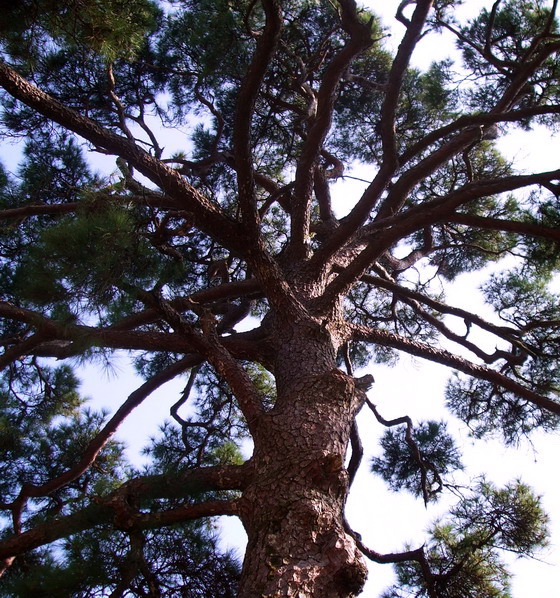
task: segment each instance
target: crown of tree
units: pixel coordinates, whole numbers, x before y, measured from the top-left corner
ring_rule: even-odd
[[[557,128],[560,111],[560,35],[554,2],[494,1],[470,22],[457,22],[455,0],[402,1],[391,34],[379,17],[350,0],[68,0],[22,0],[5,6],[0,16],[2,137],[23,149],[17,171],[0,171],[1,378],[0,383],[0,505],[3,511],[0,551],[3,596],[351,597],[363,591],[369,561],[395,565],[396,583],[384,597],[507,598],[511,591],[501,551],[531,556],[548,542],[547,518],[539,498],[519,479],[501,487],[482,477],[466,485],[461,456],[445,421],[414,421],[405,414],[391,421],[371,397],[384,391],[372,385],[376,364],[395,364],[402,353],[445,366],[451,371],[445,399],[449,413],[463,421],[475,438],[498,436],[511,446],[535,430],[557,430],[560,411],[560,303],[550,284],[560,265],[560,171],[528,171],[500,154],[496,143],[515,128]],[[417,543],[387,555],[366,544],[345,518],[346,499],[363,456],[356,414],[370,411],[368,436],[386,428],[369,469],[387,482],[389,491],[409,492],[428,505],[447,493],[453,498],[450,510]],[[128,354],[144,382],[127,397],[114,397],[114,413],[95,412],[78,390],[81,365]],[[178,378],[185,388],[168,413],[153,413],[161,428],[146,447],[147,466],[130,464],[115,433],[132,411],[157,389]],[[462,305],[450,304],[445,292],[462,273],[482,271],[495,264],[481,291],[494,316],[484,318],[467,297]],[[232,553],[221,552],[210,522],[219,514],[239,517],[249,537],[242,567]],[[411,66],[425,36],[454,36],[458,50],[456,59],[441,57],[424,70]],[[365,177],[361,190],[342,184],[357,163]],[[249,440],[254,453],[247,457],[240,447]],[[96,174],[100,156],[110,167]],[[386,42],[400,36],[394,52]]]

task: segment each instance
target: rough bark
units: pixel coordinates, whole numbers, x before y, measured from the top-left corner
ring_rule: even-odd
[[[245,491],[239,505],[240,515],[248,535],[248,541],[239,598],[306,597],[336,598],[358,595],[368,574],[363,559],[353,539],[343,529],[343,511],[348,485],[348,478],[344,465],[352,421],[364,395],[356,387],[354,379],[336,368],[335,349],[329,334],[318,325],[285,325],[276,328],[275,334],[278,350],[275,366],[278,394],[275,406],[262,417],[255,441],[254,463],[255,469],[254,481]]]

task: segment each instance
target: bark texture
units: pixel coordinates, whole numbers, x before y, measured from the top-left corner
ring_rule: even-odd
[[[343,510],[349,484],[344,462],[352,421],[361,401],[354,379],[336,368],[335,351],[329,334],[318,326],[291,324],[276,330],[275,338],[278,350],[275,372],[279,394],[274,408],[262,417],[255,443],[255,480],[244,493],[240,505],[240,514],[249,537],[239,598],[306,597],[338,598],[357,595],[361,591],[367,575],[367,569],[353,539],[343,531]]]

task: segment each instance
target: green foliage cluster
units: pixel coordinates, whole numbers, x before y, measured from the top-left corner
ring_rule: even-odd
[[[78,381],[68,366],[50,367],[33,359],[3,372],[0,390],[0,425],[2,430],[0,468],[1,476],[0,489],[4,502],[17,500],[22,484],[41,486],[71,468],[103,425],[106,415],[84,408],[84,398],[78,394]],[[82,505],[86,497],[108,491],[123,479],[125,469],[122,460],[122,446],[112,441],[100,454],[95,468],[46,497],[32,502],[25,516],[36,523],[55,514],[66,514]]]
[[[237,560],[233,554],[220,552],[215,534],[204,522],[193,522],[131,536],[111,528],[99,527],[73,535],[52,546],[33,551],[10,568],[3,580],[1,594],[7,598],[26,598],[30,596],[103,596],[117,588],[139,595],[148,590],[151,579],[170,589],[166,596],[174,596],[177,588],[187,588],[185,596],[194,598],[203,595],[232,596],[239,573]],[[78,394],[78,381],[67,366],[49,367],[34,361],[20,366],[20,370],[4,372],[0,389],[0,493],[4,502],[17,499],[21,484],[41,485],[69,470],[103,426],[106,415],[83,407],[85,399]],[[100,500],[136,472],[125,460],[122,443],[111,441],[98,456],[93,467],[70,483],[44,497],[30,501],[24,513],[26,525],[32,526],[78,512],[93,497]],[[210,463],[236,462],[236,447],[225,444],[216,448]],[[156,448],[153,452],[154,470],[164,470],[165,466]],[[144,505],[145,513],[163,506],[153,501]],[[3,519],[0,537],[8,535],[10,526]],[[180,551],[181,559],[175,557]]]
[[[460,453],[452,437],[447,431],[445,422],[427,421],[414,427],[410,441],[406,438],[407,431],[402,427],[396,431],[389,429],[382,436],[379,443],[384,455],[380,457],[373,457],[371,461],[371,471],[385,480],[393,491],[407,490],[416,496],[421,496],[426,492],[429,499],[436,499],[443,486],[442,477],[454,471],[462,468]]]
[[[102,528],[70,537],[50,552],[43,550],[30,554],[26,562],[16,564],[3,580],[2,595],[8,598],[19,598],[57,596],[79,596],[104,597],[116,590],[135,596],[144,596],[153,589],[155,582],[165,590],[159,595],[166,598],[177,596],[177,591],[187,598],[198,598],[202,596],[223,596],[227,598],[234,598],[236,585],[239,575],[239,568],[234,553],[219,553],[215,532],[196,522],[146,532],[142,538],[128,538],[126,534]]]
[[[412,596],[437,596],[443,598],[510,598],[509,573],[498,555],[502,551],[530,555],[547,544],[547,517],[542,508],[539,500],[527,486],[518,481],[511,483],[500,489],[482,479],[469,495],[463,496],[449,512],[449,521],[439,521],[430,531],[430,539],[426,547],[427,560],[431,568],[431,575],[426,579],[419,564],[400,564],[395,566],[400,586],[391,588],[384,594],[384,598],[396,598]]]
[[[467,26],[461,28],[461,37],[458,43],[462,51],[466,67],[473,78],[484,78],[486,85],[474,85],[469,95],[471,106],[478,110],[488,108],[496,94],[502,91],[507,80],[498,76],[502,73],[512,73],[516,64],[525,59],[532,47],[535,39],[550,25],[551,43],[558,31],[558,24],[555,19],[551,21],[550,9],[546,2],[540,0],[536,2],[514,1],[500,3],[499,10],[483,9],[479,17]],[[522,108],[546,102],[558,102],[558,79],[560,64],[557,56],[552,56],[545,59],[526,84],[525,92],[520,104]],[[487,46],[487,30],[492,22],[492,47],[491,56],[484,58],[478,50]],[[554,123],[554,119],[543,117],[540,121],[549,125]]]
[[[20,59],[33,64],[44,52],[44,46],[56,43],[74,48],[87,47],[100,54],[110,61],[118,57],[131,57],[142,44],[147,31],[154,26],[158,10],[155,4],[148,0],[109,0],[97,1],[93,0],[61,2],[54,0],[23,0],[9,3],[4,7],[0,19],[0,40],[6,51]]]

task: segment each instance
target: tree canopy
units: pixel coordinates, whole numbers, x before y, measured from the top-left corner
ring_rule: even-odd
[[[394,366],[402,353],[449,368],[445,406],[477,438],[497,437],[514,446],[535,431],[558,431],[560,408],[560,300],[552,285],[560,267],[560,170],[532,172],[499,152],[497,142],[516,129],[545,128],[553,134],[560,121],[560,35],[556,1],[495,0],[468,23],[455,18],[459,0],[414,0],[395,3],[395,28],[353,0],[23,0],[9,4],[0,16],[1,138],[22,151],[16,171],[0,170],[0,368],[0,560],[2,596],[134,596],[347,597],[360,595],[367,575],[366,560],[394,565],[397,580],[383,597],[508,598],[511,594],[503,552],[532,557],[548,543],[548,519],[538,496],[520,479],[501,487],[481,476],[466,484],[461,453],[445,421],[414,421],[405,414],[390,421],[374,401],[384,390],[373,385],[376,364]],[[356,414],[363,409],[374,415],[366,434],[380,434],[380,453],[366,467],[387,482],[387,492],[409,492],[428,505],[447,495],[452,507],[415,544],[386,555],[365,544],[345,518],[346,499],[363,456]],[[109,414],[92,409],[80,392],[80,367],[89,362],[106,363],[124,353],[144,381]],[[147,466],[128,462],[118,428],[152,392],[176,378],[185,388],[168,413],[153,413],[160,427],[146,448]],[[220,550],[212,522],[219,515],[240,517],[249,539],[243,564]],[[492,317],[482,316],[469,300],[453,305],[445,294],[462,273],[487,271],[495,266],[480,286]],[[437,57],[425,70],[412,66],[425,38],[445,35],[456,39],[456,54]],[[364,191],[354,195],[343,184],[359,163]]]

